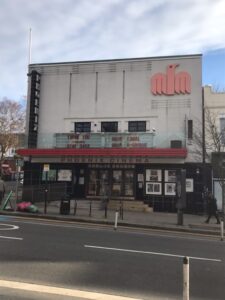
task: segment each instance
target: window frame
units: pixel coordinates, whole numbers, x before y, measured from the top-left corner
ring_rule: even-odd
[[[128,121],[128,131],[131,132],[146,132],[146,121]]]
[[[103,121],[105,122],[101,122],[101,132],[118,132],[118,122],[116,121],[105,121],[107,122]],[[103,129],[103,127],[104,125],[109,126],[108,130]]]
[[[193,120],[188,120],[188,129],[187,136],[188,134],[188,139],[191,139],[189,140],[193,139]]]
[[[221,143],[223,145],[225,145],[225,117],[220,117],[219,122],[220,122],[219,127],[220,125],[220,129]]]
[[[91,122],[74,122],[74,131],[77,133],[87,132],[91,132]]]

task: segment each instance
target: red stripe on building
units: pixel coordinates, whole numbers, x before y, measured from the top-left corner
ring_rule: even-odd
[[[159,157],[170,157],[185,158],[187,155],[187,149],[183,148],[125,148],[104,148],[74,149],[66,148],[64,149],[60,148],[55,149],[21,149],[17,150],[17,153],[22,156],[35,156],[39,157],[46,156],[44,157],[57,156],[114,156],[138,156]]]

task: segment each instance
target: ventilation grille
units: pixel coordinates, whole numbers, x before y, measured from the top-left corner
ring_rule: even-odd
[[[125,71],[130,72],[147,71],[151,71],[152,67],[152,62],[147,60],[144,61],[140,61],[124,62],[126,61],[107,63],[102,62],[97,63],[93,62],[93,63],[73,63],[65,65],[55,64],[43,66],[34,65],[36,66],[32,67],[31,66],[31,71],[34,69],[39,72],[43,75],[61,75],[73,73],[72,74],[94,73],[99,72],[97,73],[112,72],[121,72]]]

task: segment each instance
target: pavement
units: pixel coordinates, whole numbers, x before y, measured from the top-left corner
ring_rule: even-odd
[[[115,228],[124,227],[130,227],[168,231],[180,232],[196,234],[200,234],[218,236],[220,239],[221,233],[221,225],[216,224],[216,218],[212,217],[209,224],[205,224],[206,216],[204,215],[188,214],[184,213],[181,219],[176,213],[158,212],[144,212],[128,211],[124,210],[123,217],[118,211],[118,218],[117,225],[115,225],[116,215],[116,211],[112,209],[108,210],[106,217],[105,210],[96,205],[96,201],[93,201],[91,215],[90,214],[90,207],[89,205],[90,201],[78,201],[76,213],[74,216],[74,208],[75,200],[71,200],[70,209],[70,214],[60,214],[60,202],[58,201],[47,203],[46,210],[43,202],[36,204],[38,208],[38,213],[31,213],[19,212],[14,209],[2,210],[0,212],[1,215],[8,215],[20,217],[34,218],[63,221],[68,222],[78,222],[109,225]]]

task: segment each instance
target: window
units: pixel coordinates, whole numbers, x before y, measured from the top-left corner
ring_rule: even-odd
[[[188,120],[188,139],[193,139],[193,120]]]
[[[101,122],[101,132],[118,132],[118,122]]]
[[[131,132],[145,132],[146,130],[146,121],[129,121],[128,126],[128,131]]]
[[[51,168],[48,172],[44,171],[42,173],[42,181],[56,181],[56,170],[52,169]]]
[[[220,125],[221,139],[221,143],[224,144],[225,144],[225,118],[220,118]]]
[[[75,122],[75,132],[91,132],[91,122]]]

